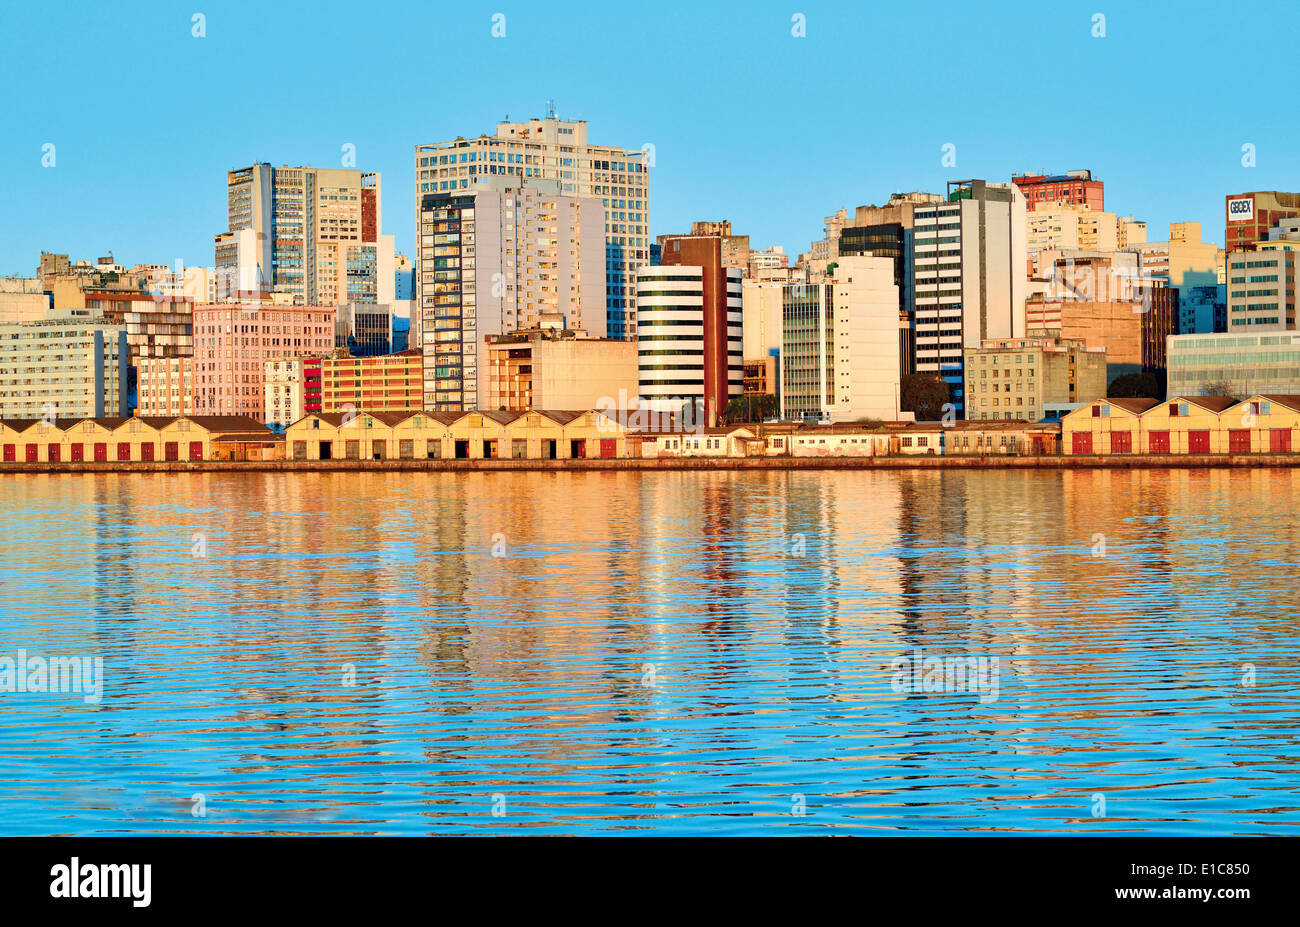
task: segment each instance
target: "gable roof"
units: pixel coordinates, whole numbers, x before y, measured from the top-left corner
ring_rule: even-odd
[[[1239,403],[1239,400],[1232,397],[1220,396],[1209,396],[1183,397],[1179,396],[1169,400],[1169,402],[1189,402],[1209,411],[1219,413]]]
[[[1140,414],[1158,405],[1162,404],[1163,400],[1151,398],[1121,397],[1100,400],[1135,414]],[[1088,407],[1090,403],[1075,411]]]
[[[1283,406],[1293,411],[1300,412],[1300,395],[1282,394],[1259,394],[1257,398],[1263,399]],[[1257,397],[1249,397],[1253,399]]]

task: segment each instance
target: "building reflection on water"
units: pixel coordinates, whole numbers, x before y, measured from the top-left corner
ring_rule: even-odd
[[[178,777],[215,776],[230,808],[275,822],[279,801],[302,811],[297,795],[321,795],[344,820],[391,820],[408,812],[373,807],[391,789],[424,819],[473,820],[485,791],[551,795],[555,820],[579,816],[593,795],[621,794],[622,815],[637,826],[662,814],[671,770],[748,769],[745,795],[792,792],[780,769],[804,760],[855,770],[831,784],[835,800],[876,802],[870,818],[893,822],[916,775],[994,776],[1017,802],[1038,800],[1045,757],[1068,756],[1081,781],[1062,775],[1059,792],[1072,794],[1107,774],[1107,724],[1140,724],[1152,697],[1166,710],[1243,711],[1252,694],[1222,686],[1242,662],[1276,665],[1300,638],[1289,574],[1300,547],[1300,470],[1146,470],[825,472],[104,474],[7,476],[0,559],[15,614],[0,633],[5,647],[106,656],[106,697],[92,708],[70,701],[25,708],[14,724],[67,724],[111,755],[123,741],[165,757],[202,745]],[[893,691],[889,661],[915,652],[999,657],[1003,676],[997,703]],[[1294,745],[1256,705],[1256,737]],[[1296,677],[1293,662],[1264,678]]]

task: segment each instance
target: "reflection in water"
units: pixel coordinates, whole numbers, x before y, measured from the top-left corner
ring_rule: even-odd
[[[1176,471],[397,474],[348,473],[8,475],[0,539],[5,608],[0,654],[102,655],[106,690],[98,705],[70,693],[0,692],[0,804],[6,833],[547,833],[1046,832],[1275,833],[1300,831],[1296,776],[1297,605],[1290,578],[1299,551],[1300,470]],[[997,699],[966,691],[897,691],[890,661],[913,654],[998,658]],[[1093,817],[1096,794],[1105,796],[1105,817]]]

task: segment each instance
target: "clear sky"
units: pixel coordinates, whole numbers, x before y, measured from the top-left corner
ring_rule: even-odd
[[[409,254],[414,234],[413,145],[492,131],[496,121],[540,116],[553,98],[560,118],[587,119],[591,141],[629,147],[656,146],[650,198],[652,235],[685,230],[692,219],[726,218],[757,247],[780,243],[793,255],[820,236],[823,218],[842,206],[884,202],[894,190],[941,190],[953,179],[1007,180],[1013,172],[1089,168],[1106,183],[1106,208],[1146,219],[1152,240],[1165,238],[1169,221],[1200,220],[1207,239],[1223,243],[1223,194],[1258,189],[1300,190],[1300,123],[1295,114],[1294,52],[1299,34],[1294,9],[1282,2],[841,2],[633,3],[493,0],[483,3],[212,2],[95,4],[9,0],[3,4],[4,53],[0,57],[0,274],[33,274],[42,249],[91,259],[112,250],[118,261],[212,265],[212,236],[226,228],[224,171],[254,162],[340,167],[342,145],[356,145],[356,167],[383,173],[383,225]],[[940,164],[944,144],[956,145],[956,168]],[[1242,145],[1255,145],[1256,167],[1242,167]],[[505,14],[505,38],[492,37],[493,14]],[[194,38],[193,14],[203,13],[206,37]],[[805,16],[806,37],[793,37],[795,13]],[[1093,37],[1096,12],[1105,14],[1105,37]],[[42,166],[45,144],[53,144],[54,167]]]

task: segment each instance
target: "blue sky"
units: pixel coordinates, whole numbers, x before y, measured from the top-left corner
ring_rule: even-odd
[[[92,258],[112,250],[119,261],[212,264],[211,237],[225,228],[224,171],[257,161],[339,167],[341,146],[355,144],[358,167],[384,174],[384,227],[408,253],[413,239],[413,145],[490,131],[499,119],[543,115],[549,97],[562,117],[587,119],[593,142],[656,147],[651,180],[651,233],[684,231],[692,219],[727,218],[757,246],[780,244],[793,254],[805,249],[837,207],[882,202],[895,190],[943,190],[945,181],[973,177],[1005,181],[1013,172],[1089,168],[1106,183],[1106,208],[1148,220],[1151,239],[1164,238],[1170,221],[1200,220],[1207,238],[1222,243],[1223,194],[1258,189],[1300,190],[1300,129],[1292,105],[1296,17],[1281,3],[866,3],[786,2],[700,3],[438,3],[133,3],[96,5],[9,0],[2,13],[7,52],[0,60],[0,274],[33,273],[41,249]],[[940,166],[943,144],[956,145],[957,167]],[[495,12],[506,14],[506,38],[490,35]],[[806,16],[806,38],[792,37],[793,14]],[[205,15],[206,38],[191,36],[195,12]],[[1256,145],[1256,168],[1241,165],[1245,143]],[[1105,38],[1093,38],[1093,15],[1105,14]],[[42,167],[44,144],[54,143],[55,166]]]

